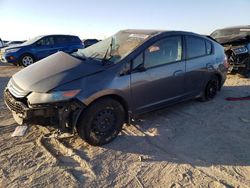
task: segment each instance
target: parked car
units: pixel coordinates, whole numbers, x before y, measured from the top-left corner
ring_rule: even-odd
[[[5,48],[1,50],[2,55],[1,60],[3,62],[21,65],[25,67],[30,65],[37,61],[46,57],[59,51],[62,51],[67,53],[71,53],[76,51],[79,49],[83,48],[83,46],[80,39],[76,36],[66,35],[48,35],[44,36],[40,36],[32,39],[25,42],[20,45]]]
[[[219,29],[215,31],[211,34],[211,38],[212,37],[222,45],[224,46],[225,52],[227,56],[229,64],[229,72],[237,72],[247,77],[250,76],[250,25],[245,25],[247,26],[242,26],[230,27],[222,29]]]
[[[100,41],[96,39],[85,39],[84,41],[83,39],[83,44],[85,48],[86,48]]]
[[[4,43],[3,42],[0,37],[0,49],[4,47]]]
[[[5,40],[4,40],[2,41],[6,46],[6,43],[10,42]]]
[[[58,128],[64,131],[76,128],[81,138],[93,145],[102,145],[108,143],[116,137],[122,128],[123,123],[129,122],[132,116],[150,111],[193,98],[198,98],[203,101],[213,99],[221,88],[226,78],[227,64],[223,48],[220,44],[208,38],[190,32],[174,31],[128,30],[124,30],[88,48],[82,49],[70,55],[63,52],[59,52],[44,59],[31,66],[24,69],[14,75],[9,82],[4,94],[4,100],[18,123],[58,125]]]
[[[23,43],[27,41],[10,41],[5,44],[5,45],[9,47],[9,46],[18,45]]]

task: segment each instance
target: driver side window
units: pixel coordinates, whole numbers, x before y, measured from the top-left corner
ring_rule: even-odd
[[[158,41],[149,47],[145,50],[145,55],[144,62],[145,68],[148,68],[160,65],[176,62],[181,60],[182,58],[182,40],[181,36],[174,36],[172,37],[168,37],[164,39],[162,39]]]
[[[140,54],[133,60],[133,64],[132,68],[133,70],[143,65],[144,68],[149,68],[154,67],[160,65],[176,62],[181,61],[182,59],[182,40],[181,36],[174,36],[172,37],[168,37],[160,40],[150,46]]]
[[[43,38],[36,43],[38,46],[47,46],[54,45],[54,38],[52,37],[47,37]]]
[[[143,57],[144,53],[140,53],[133,61],[132,71],[133,70],[134,70],[140,66],[143,65]]]

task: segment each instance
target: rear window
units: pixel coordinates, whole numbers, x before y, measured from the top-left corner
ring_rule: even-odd
[[[191,36],[187,36],[186,38],[187,54],[187,58],[193,58],[203,56],[207,54],[206,46],[205,41],[205,40],[200,38]]]

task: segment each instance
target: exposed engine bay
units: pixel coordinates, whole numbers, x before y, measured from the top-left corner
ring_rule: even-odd
[[[211,34],[212,39],[213,38],[222,45],[223,45],[225,50],[225,54],[227,55],[229,66],[229,73],[238,73],[246,77],[250,77],[250,26],[246,26],[244,27],[240,27],[226,28],[221,30],[217,30]]]

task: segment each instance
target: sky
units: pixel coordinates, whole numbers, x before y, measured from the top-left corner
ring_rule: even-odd
[[[209,34],[216,29],[230,26],[250,24],[250,0],[238,0],[236,1],[230,0],[154,0],[60,0],[0,0],[0,38],[7,40],[26,40],[40,35],[53,34],[71,34],[79,36],[81,39],[92,38],[103,39],[123,29],[150,29],[173,30],[181,30],[190,31],[202,34]]]

